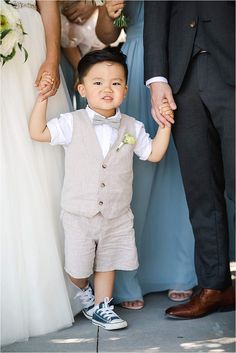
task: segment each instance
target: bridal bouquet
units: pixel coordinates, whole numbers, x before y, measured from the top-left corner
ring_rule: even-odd
[[[23,48],[25,59],[24,61],[26,61],[28,57],[28,54],[25,48],[23,47],[24,35],[26,35],[23,28],[22,23],[17,10],[14,7],[14,5],[10,4],[9,1],[1,1],[0,8],[0,61],[3,65],[10,60],[15,56],[17,47],[22,51]]]
[[[114,26],[121,28],[127,27],[127,20],[125,15],[123,11],[123,9],[119,17],[115,19],[113,23],[114,23]],[[105,4],[105,0],[94,0],[95,5],[98,6],[103,6]]]

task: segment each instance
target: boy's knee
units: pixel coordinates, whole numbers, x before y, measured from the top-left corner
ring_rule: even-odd
[[[88,278],[75,278],[69,275],[68,275],[72,283],[81,289],[82,289],[86,287],[88,283]]]

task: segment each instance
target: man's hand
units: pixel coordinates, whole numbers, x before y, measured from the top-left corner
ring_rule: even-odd
[[[161,107],[163,103],[163,100],[167,100],[167,101],[169,105],[172,110],[176,110],[177,107],[173,98],[172,91],[170,87],[167,83],[159,82],[155,82],[150,84],[151,98],[152,110],[151,110],[154,120],[162,127],[166,126],[171,127],[171,124],[175,123],[174,122],[174,115],[168,110],[162,109]]]

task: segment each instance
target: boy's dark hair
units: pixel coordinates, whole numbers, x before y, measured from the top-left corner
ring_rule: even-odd
[[[78,65],[78,75],[79,83],[82,83],[84,78],[91,67],[96,64],[101,62],[108,61],[118,63],[122,65],[124,69],[126,81],[127,83],[128,75],[128,68],[126,62],[126,55],[122,53],[118,47],[106,47],[106,48],[99,50],[92,51],[86,54],[80,61]]]

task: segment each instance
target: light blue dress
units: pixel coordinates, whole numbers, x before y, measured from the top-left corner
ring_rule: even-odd
[[[144,294],[152,292],[166,290],[171,288],[178,289],[189,289],[197,284],[194,266],[194,239],[188,215],[188,211],[179,166],[177,154],[172,139],[168,151],[164,159],[159,163],[144,162],[134,158],[134,178],[132,208],[134,215],[135,232],[140,264],[138,271],[117,271],[115,289],[113,295],[116,303],[128,300],[141,299]],[[144,86],[143,75],[143,1],[126,1],[126,12],[128,20],[127,40],[122,49],[127,56],[127,60],[129,71],[129,91],[125,100],[121,107],[122,112],[134,117],[143,122],[147,130],[153,138],[158,127],[151,115],[150,97],[149,90]]]

